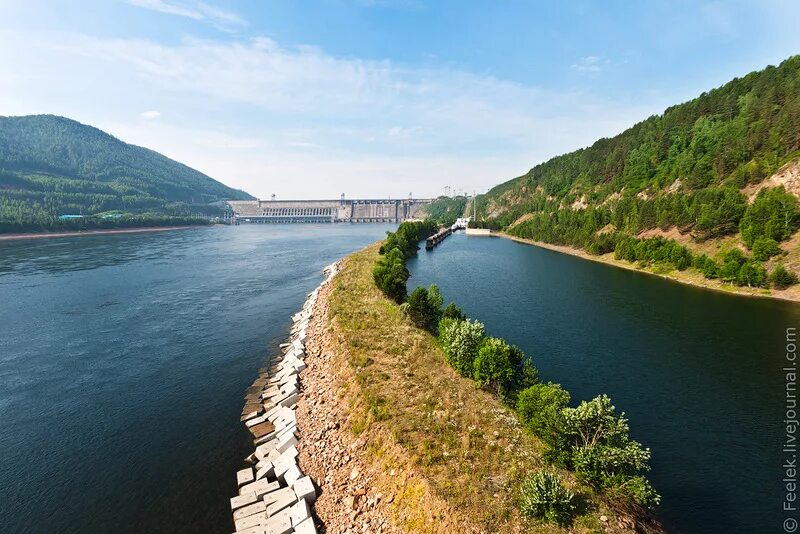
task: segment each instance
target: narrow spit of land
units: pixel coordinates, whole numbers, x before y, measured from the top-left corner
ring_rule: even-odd
[[[120,234],[128,234],[183,230],[205,226],[190,225],[188,226],[145,227],[136,228],[101,229],[81,231],[59,232],[24,233],[0,234],[0,241],[8,241],[53,238],[76,237],[97,235]]]
[[[759,288],[751,288],[726,284],[716,279],[708,279],[698,272],[692,270],[680,271],[673,269],[663,273],[656,268],[641,268],[636,264],[628,261],[615,259],[613,252],[601,255],[592,255],[582,249],[563,245],[555,245],[515,236],[502,232],[492,232],[491,235],[505,238],[525,244],[539,247],[593,261],[637,272],[658,276],[664,279],[693,286],[739,296],[769,298],[791,301],[800,303],[800,283],[784,290]]]
[[[301,391],[295,416],[302,439],[296,444],[301,472],[309,474],[318,488],[314,509],[319,524],[327,533],[366,532],[450,533],[455,532],[607,532],[611,533],[658,532],[610,509],[600,498],[566,472],[561,473],[583,502],[581,514],[569,529],[528,521],[518,513],[516,487],[530,472],[544,467],[542,442],[521,430],[513,413],[491,395],[475,387],[474,382],[460,377],[449,367],[433,336],[412,326],[394,302],[388,300],[372,283],[372,266],[378,254],[377,244],[344,259],[333,282],[321,288],[308,328],[305,368],[300,375]]]

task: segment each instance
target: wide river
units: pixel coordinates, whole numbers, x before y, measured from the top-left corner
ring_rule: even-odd
[[[663,499],[658,513],[670,531],[693,533],[744,533],[783,532],[783,488],[784,398],[785,330],[790,327],[800,327],[800,306],[792,303],[734,296],[694,288],[500,238],[468,237],[460,233],[445,240],[439,247],[408,262],[412,275],[408,288],[436,283],[447,300],[455,300],[468,315],[485,323],[488,333],[512,341],[533,358],[542,379],[561,383],[571,394],[574,403],[606,392],[630,420],[632,437],[652,449],[652,470],[649,477]]]
[[[306,294],[322,281],[322,267],[382,237],[392,225],[357,225],[220,227],[135,235],[113,235],[0,243],[0,532],[98,532],[230,532],[232,528],[228,499],[235,494],[235,475],[247,453],[247,434],[239,420],[244,394],[267,355],[287,336],[291,315],[301,307]]]
[[[286,335],[292,315],[321,280],[321,267],[383,236],[389,225],[295,225],[197,229],[173,232],[0,243],[0,532],[229,532],[228,498],[235,492],[234,474],[248,451],[247,435],[238,420],[243,394],[266,356]],[[458,234],[410,262],[411,285],[436,283],[471,316],[482,320],[491,334],[505,337],[532,356],[544,379],[561,382],[576,402],[606,392],[630,419],[633,437],[653,449],[651,480],[664,498],[659,511],[670,530],[692,533],[780,532],[782,519],[783,368],[785,328],[800,326],[800,306],[769,300],[741,298],[700,290],[498,238],[471,238]]]

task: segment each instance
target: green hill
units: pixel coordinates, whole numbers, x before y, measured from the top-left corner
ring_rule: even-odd
[[[16,117],[0,117],[0,231],[30,231],[82,227],[199,222],[220,214],[221,208],[215,204],[222,200],[254,198],[246,193],[228,187],[206,175],[148,149],[128,144],[96,128],[59,116],[40,115]],[[82,220],[61,220],[60,216],[77,214],[89,216]]]
[[[742,285],[766,286],[764,266],[775,267],[790,251],[779,245],[793,235],[800,225],[800,213],[795,195],[800,191],[800,56],[793,56],[780,64],[735,79],[688,102],[668,108],[663,114],[650,117],[612,138],[600,139],[590,147],[559,156],[534,167],[526,174],[495,187],[478,199],[478,214],[484,225],[521,237],[553,244],[575,246],[594,254],[616,253],[617,258],[649,265],[656,263],[679,269],[692,265],[707,276]],[[708,240],[725,241],[725,246],[714,250],[708,247]],[[679,244],[662,236],[677,236]]]

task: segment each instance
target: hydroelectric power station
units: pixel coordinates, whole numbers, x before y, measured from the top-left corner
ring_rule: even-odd
[[[328,223],[345,222],[354,223],[387,222],[400,222],[421,217],[423,207],[430,203],[435,199],[414,199],[410,197],[405,199],[347,199],[343,197],[336,200],[268,200],[228,201],[232,214],[232,223],[237,224],[260,223]]]

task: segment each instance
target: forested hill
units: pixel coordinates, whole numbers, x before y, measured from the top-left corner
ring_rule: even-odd
[[[128,144],[96,128],[60,116],[39,115],[16,117],[0,117],[0,231],[20,231],[57,228],[79,224],[58,219],[64,215],[83,215],[108,221],[134,218],[142,223],[146,219],[153,220],[215,215],[220,211],[213,203],[227,199],[251,199],[249,194],[228,187],[204,174],[148,149]]]
[[[618,258],[644,262],[661,262],[683,269],[688,261],[709,276],[745,285],[766,285],[764,267],[776,267],[790,251],[784,243],[800,226],[796,194],[800,191],[800,56],[793,56],[780,64],[735,79],[688,102],[668,108],[662,115],[652,116],[616,136],[599,140],[590,147],[559,156],[532,168],[528,173],[495,187],[478,199],[478,213],[488,227],[503,228],[514,235],[556,244],[577,246],[599,255],[614,251]],[[709,240],[726,240],[726,245],[715,258],[695,253]],[[685,255],[670,241],[652,236],[672,236],[685,247]]]

